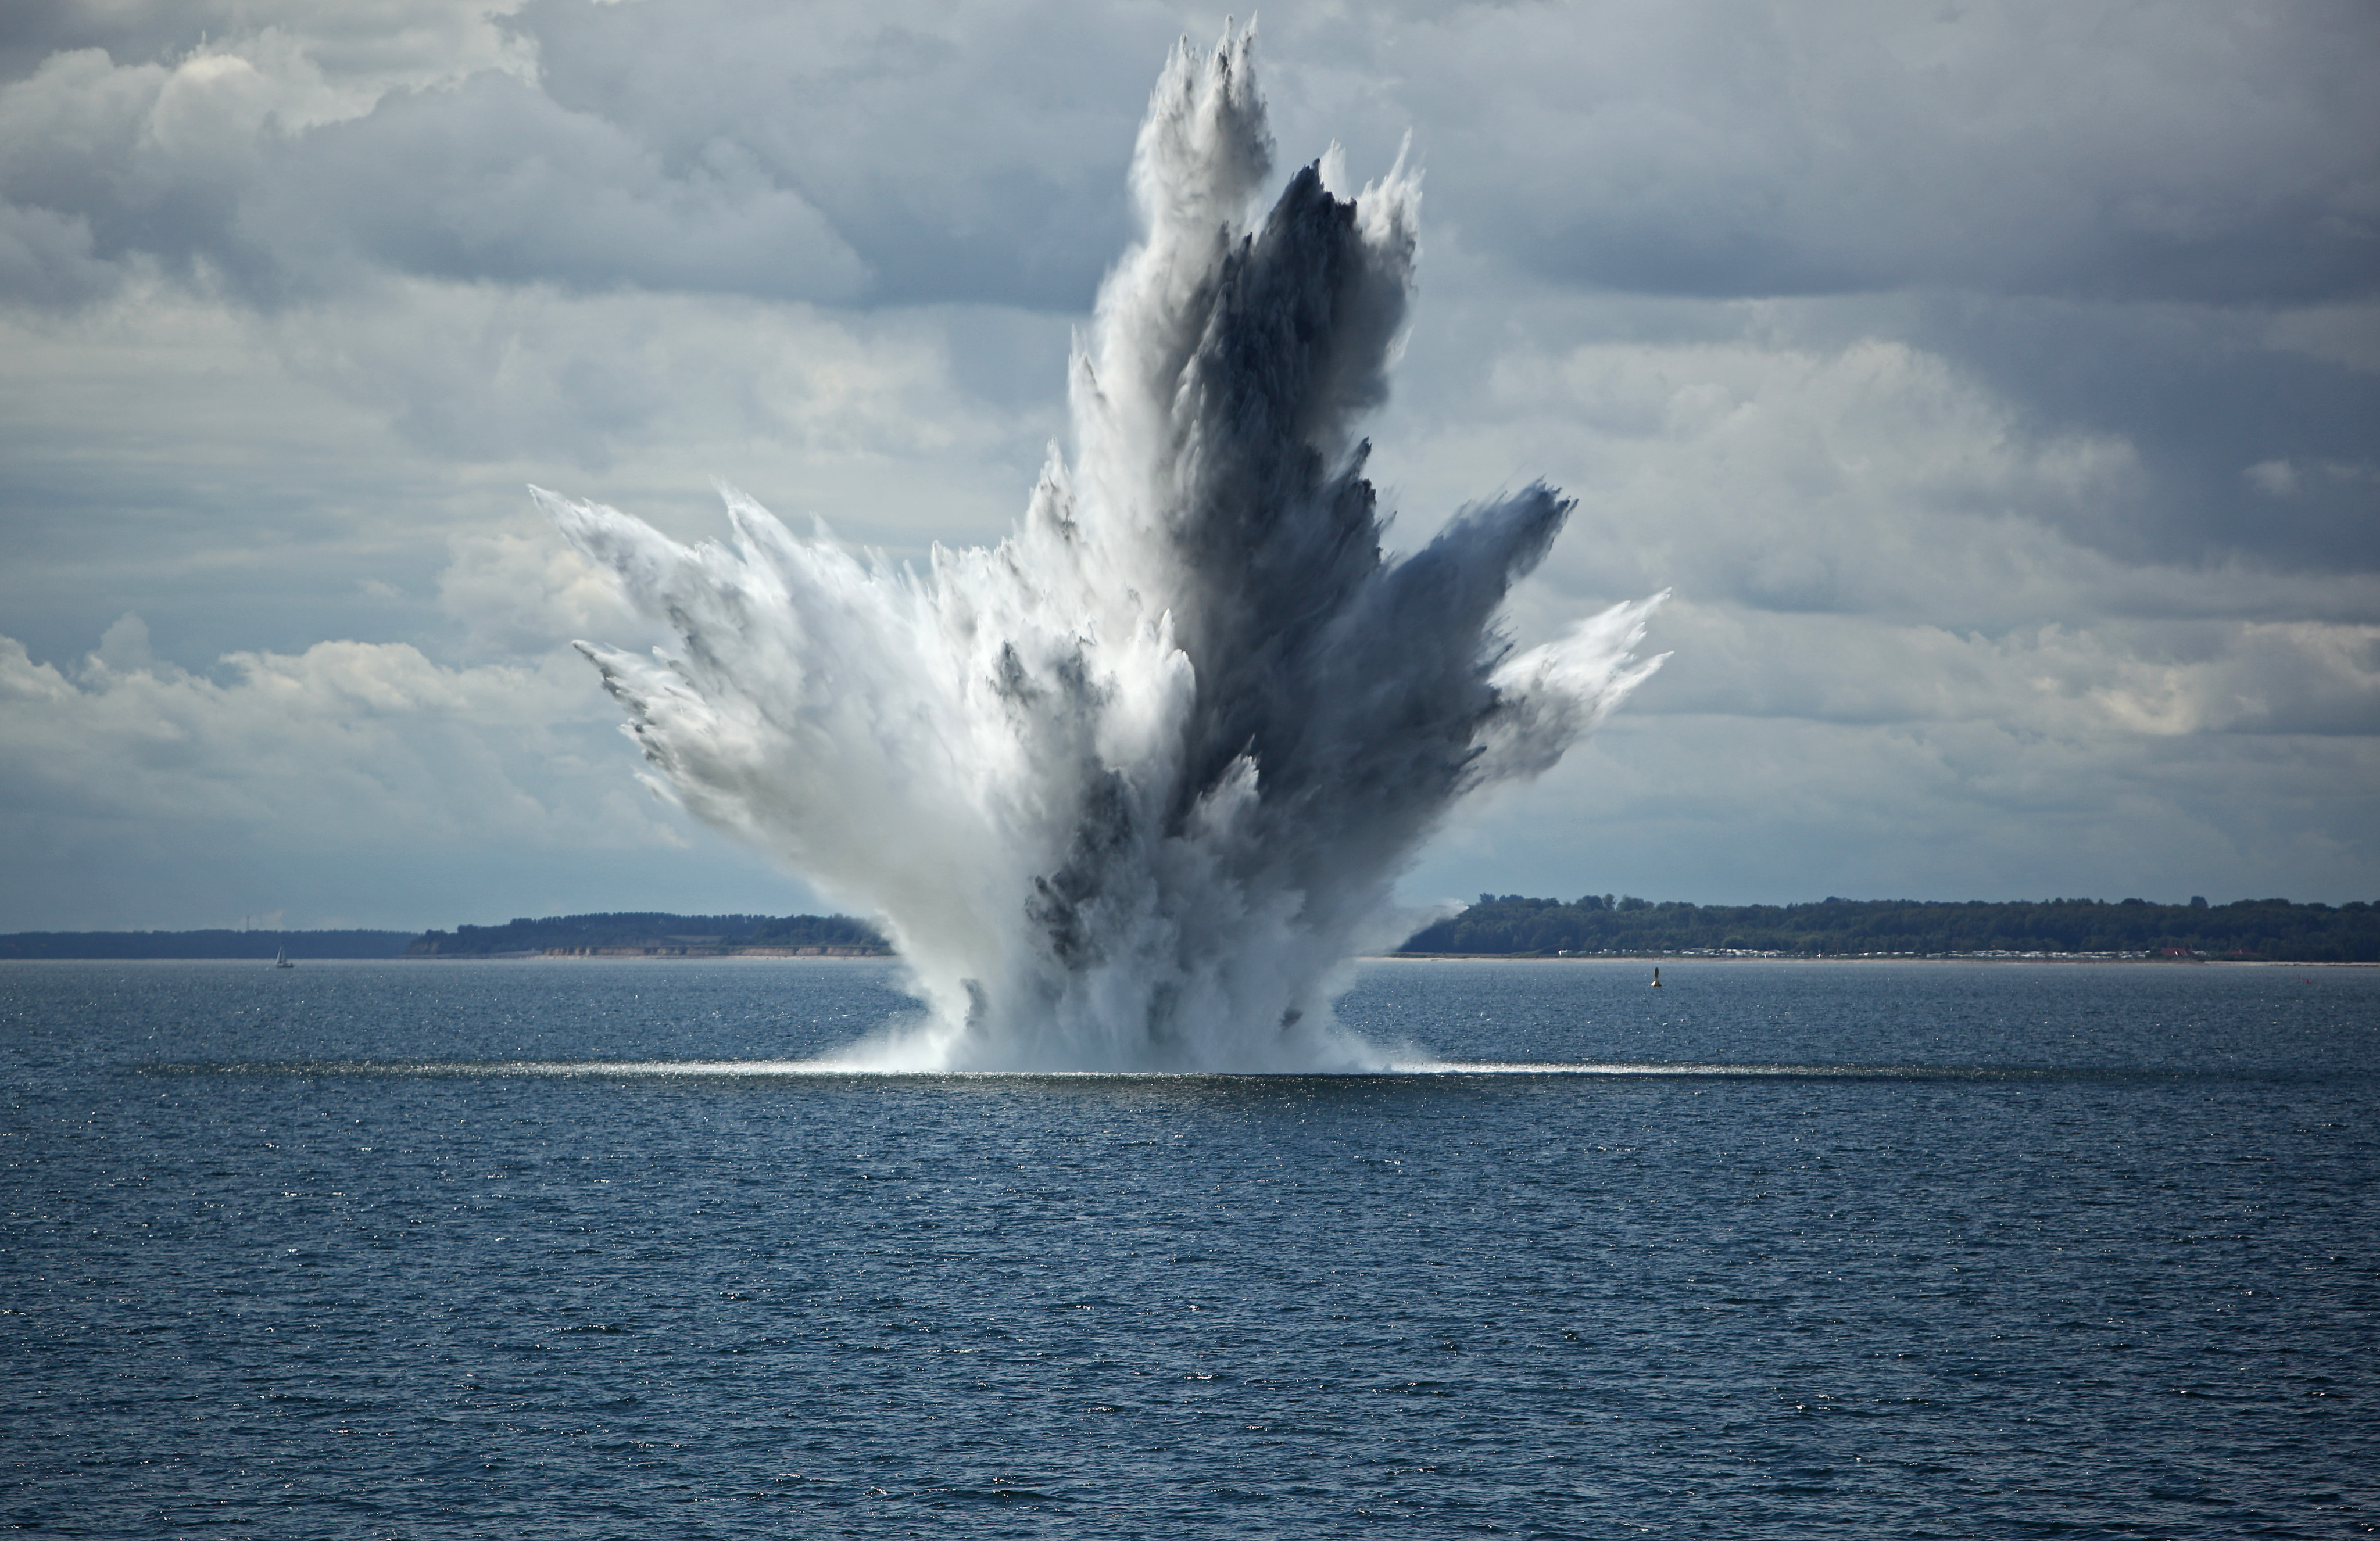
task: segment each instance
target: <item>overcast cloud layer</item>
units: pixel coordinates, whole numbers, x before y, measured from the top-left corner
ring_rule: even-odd
[[[1446,833],[1407,886],[1417,901],[1493,891],[1772,901],[1845,896],[2380,899],[2380,14],[2365,4],[1546,6],[1266,6],[1258,52],[1284,172],[1342,140],[1351,184],[1384,171],[1408,130],[1428,179],[1417,320],[1372,463],[1409,544],[1469,500],[1543,476],[1581,504],[1515,619],[1524,643],[1592,606],[1674,588],[1651,642],[1676,656],[1585,752]],[[1223,13],[1173,6],[663,4],[32,0],[0,16],[0,929],[270,923],[423,926],[572,909],[802,909],[811,894],[650,798],[571,637],[650,641],[528,507],[530,480],[639,511],[682,537],[721,533],[710,477],[897,557],[1004,533],[1059,423],[1067,339],[1129,232],[1123,176],[1135,121],[1172,39],[1217,35]]]

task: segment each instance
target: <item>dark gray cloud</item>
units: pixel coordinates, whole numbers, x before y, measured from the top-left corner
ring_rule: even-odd
[[[188,275],[201,259],[248,262],[229,231],[242,192],[252,181],[261,77],[242,58],[208,59],[178,72],[157,65],[118,69],[101,50],[53,55],[33,75],[0,91],[0,199],[9,219],[0,229],[0,273],[17,281],[6,297],[76,301],[114,286],[140,258]]]
[[[1147,74],[1184,20],[1161,6],[788,7],[747,0],[608,6],[535,0],[504,23],[535,80],[494,69],[393,92],[353,122],[296,112],[289,81],[225,69],[193,79],[205,14],[136,7],[109,22],[45,0],[15,27],[18,90],[0,188],[15,212],[19,296],[79,295],[72,221],[87,224],[91,255],[215,262],[261,294],[342,252],[407,273],[905,302],[958,301],[1080,309],[1126,230],[1117,188]],[[1780,11],[1704,5],[1462,7],[1360,29],[1292,12],[1275,30],[1317,51],[1281,72],[1297,87],[1332,97],[1344,75],[1373,77],[1333,128],[1377,144],[1418,127],[1438,217],[1470,242],[1561,283],[1703,297],[1925,290],[2273,307],[2380,293],[2379,21],[2365,5],[2107,9],[1836,7]],[[334,34],[310,42],[309,61],[370,66],[373,50]]]
[[[1553,278],[1636,291],[1710,297],[1865,292],[1913,286],[2099,299],[2182,299],[2221,304],[2303,303],[2380,292],[2380,189],[2372,147],[2380,143],[2380,12],[2351,3],[2061,7],[1853,6],[1750,9],[1722,5],[1607,5],[1585,10],[1525,7],[1417,26],[1398,41],[1408,61],[1435,41],[1448,56],[1398,91],[1398,104],[1430,127],[1424,148],[1446,177],[1445,215]]]
[[[19,30],[21,54],[65,42],[18,71],[0,115],[0,294],[43,304],[83,302],[149,262],[269,305],[351,286],[374,273],[892,304],[985,302],[1080,311],[1111,255],[1129,237],[1120,185],[1148,71],[1176,30],[1156,8],[1103,10],[1060,51],[1028,45],[1049,18],[988,9],[961,17],[952,36],[904,28],[894,11],[812,10],[720,0],[689,6],[535,5],[507,22],[520,58],[538,61],[534,83],[511,60],[407,85],[401,74],[360,114],[324,100],[323,58],[340,50],[317,40],[300,61],[196,51],[199,26],[105,27],[59,10]]]
[[[2106,306],[2070,301],[1934,296],[1910,307],[1907,335],[1953,356],[2007,398],[2025,404],[2029,424],[2119,436],[2138,451],[2146,479],[2128,497],[2060,520],[2073,540],[2131,562],[2242,562],[2299,569],[2380,571],[2380,373],[2275,346],[2271,312],[2179,304]]]
[[[98,48],[123,59],[152,59],[195,46],[206,26],[196,6],[185,7],[177,16],[160,7],[144,12],[137,7],[96,7],[72,0],[15,0],[0,16],[0,83],[29,77],[55,54]]]
[[[1124,166],[1154,66],[1184,27],[1179,13],[1156,6],[995,5],[944,10],[913,6],[787,7],[755,0],[692,0],[687,5],[591,7],[561,0],[535,0],[515,21],[537,44],[543,88],[560,103],[625,124],[671,166],[687,166],[728,145],[824,209],[869,269],[869,297],[881,303],[980,302],[1084,310],[1106,264],[1130,236],[1121,193]]]

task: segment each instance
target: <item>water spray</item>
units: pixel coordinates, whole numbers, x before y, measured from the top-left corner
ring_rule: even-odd
[[[886,1069],[1321,1071],[1378,1068],[1389,1056],[1335,1023],[1330,1007],[1354,955],[1397,941],[1393,884],[1458,800],[1497,783],[1540,774],[1660,664],[1633,656],[1658,597],[1604,611],[1548,645],[1516,653],[1498,626],[1509,588],[1541,561],[1572,504],[1542,484],[1464,509],[1422,551],[1390,558],[1356,423],[1383,401],[1413,294],[1420,180],[1405,163],[1344,200],[1308,164],[1259,212],[1272,155],[1247,32],[1227,32],[1214,51],[1174,50],[1140,129],[1130,179],[1143,237],[1105,280],[1071,375],[1072,458],[1054,449],[1016,530],[996,547],[936,551],[923,573],[855,556],[821,531],[802,539],[742,493],[722,488],[734,540],[686,547],[617,510],[533,491],[563,532],[681,640],[647,659],[583,641],[664,792],[702,819],[777,856],[836,903],[875,916],[904,958],[925,1018],[867,1051]]]

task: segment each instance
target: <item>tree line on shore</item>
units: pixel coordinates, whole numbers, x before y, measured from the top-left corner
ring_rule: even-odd
[[[1827,900],[1801,904],[1722,906],[1589,894],[1573,901],[1482,893],[1477,903],[1414,934],[1399,952],[1519,956],[1753,953],[1799,956],[1931,955],[2022,953],[2103,953],[2285,962],[2380,962],[2380,906],[2357,901],[2336,906],[2266,898],[2210,906],[2201,898],[2185,904],[2065,899],[2016,903]],[[359,930],[328,931],[39,932],[0,936],[0,959],[270,959],[284,947],[292,959],[481,957],[564,952],[708,954],[752,950],[829,950],[841,953],[885,954],[890,944],[869,923],[848,916],[696,916],[637,912],[532,917],[420,933]]]
[[[885,940],[868,923],[851,916],[803,915],[776,917],[754,915],[684,916],[653,911],[515,918],[502,926],[459,926],[452,932],[433,929],[414,940],[404,953],[408,957],[461,957],[559,951],[595,953],[619,952],[708,953],[759,949],[820,949],[871,953],[890,952]]]
[[[1514,955],[1746,952],[1806,956],[2018,953],[2117,953],[2297,962],[2380,962],[2380,907],[2359,901],[2337,906],[2267,898],[2211,906],[2201,897],[2180,904],[2067,899],[2010,903],[1826,900],[1800,904],[1722,906],[1590,894],[1574,901],[1482,894],[1477,903],[1415,933],[1401,953]]]

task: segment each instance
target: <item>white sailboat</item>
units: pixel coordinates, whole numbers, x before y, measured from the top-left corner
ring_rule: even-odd
[[[290,968],[295,966],[292,961],[287,957],[285,945],[277,950],[273,965],[276,969]]]

